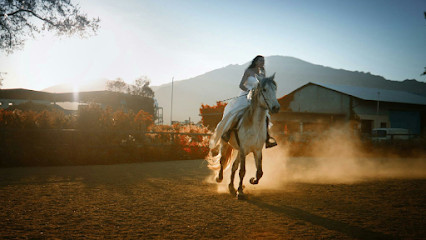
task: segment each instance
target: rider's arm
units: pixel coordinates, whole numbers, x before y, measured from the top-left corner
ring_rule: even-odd
[[[247,70],[245,71],[239,86],[241,90],[242,89],[243,91],[247,91],[250,90],[246,88],[244,84],[245,84],[247,80],[250,75],[251,74],[247,71],[249,70]]]

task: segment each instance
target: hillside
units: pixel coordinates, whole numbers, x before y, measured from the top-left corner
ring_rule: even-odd
[[[421,95],[426,96],[426,83],[414,80],[396,81],[392,81],[379,76],[368,73],[338,69],[312,64],[293,57],[275,56],[266,57],[266,64],[267,75],[272,75],[275,71],[278,86],[277,97],[280,97],[288,93],[309,82],[328,84],[370,87],[403,91],[411,92]],[[238,95],[239,91],[238,87],[242,74],[249,63],[242,65],[230,65],[204,74],[190,79],[174,82],[173,120],[185,120],[191,117],[191,121],[200,121],[199,110],[201,104],[215,104],[217,101],[227,99]],[[164,107],[164,122],[169,124],[170,120],[171,90],[171,84],[169,83],[154,88],[156,97],[160,106]]]
[[[108,79],[103,78],[101,79],[95,80],[87,83],[81,84],[79,84],[75,86],[72,84],[60,84],[49,87],[42,90],[42,91],[54,93],[66,93],[73,92],[77,90],[81,92],[96,91],[102,91],[106,90],[106,83]]]
[[[392,81],[379,76],[368,73],[332,68],[314,64],[293,57],[277,56],[270,56],[266,58],[266,64],[267,75],[272,75],[275,71],[278,86],[277,97],[281,97],[309,82],[324,84],[344,85],[368,87],[405,91],[421,95],[426,96],[426,83],[414,80],[396,81]],[[211,105],[216,103],[216,101],[227,99],[238,95],[240,91],[238,87],[241,77],[249,62],[242,65],[229,65],[189,79],[174,82],[173,120],[177,120],[182,121],[191,118],[191,121],[196,122],[200,120],[199,111],[201,104],[207,104]],[[171,91],[171,83],[151,87],[155,92],[155,98],[157,99],[159,106],[163,107],[164,117],[164,123],[170,123]],[[106,79],[101,79],[80,87],[79,91],[104,90]],[[58,85],[44,90],[51,92],[72,92],[73,88],[70,86]]]

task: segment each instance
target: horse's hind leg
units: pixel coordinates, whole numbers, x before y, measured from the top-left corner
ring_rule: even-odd
[[[216,182],[220,183],[221,181],[222,183],[223,177],[224,164],[223,161],[224,161],[223,157],[221,157],[220,162],[220,169],[217,177],[216,178]]]
[[[234,187],[234,182],[236,170],[238,169],[239,161],[240,163],[239,157],[237,157],[234,161],[232,167],[231,175],[231,179],[228,187],[229,189],[230,194],[234,195],[234,196],[236,195],[236,191]]]
[[[259,152],[254,152],[255,161],[257,170],[256,173],[256,180],[255,178],[251,178],[250,181],[251,184],[258,184],[258,183],[260,179],[263,175],[262,166],[262,153],[261,151]]]
[[[231,152],[232,150],[227,143],[222,143],[221,146],[221,155],[222,155],[220,159],[220,167],[218,175],[216,178],[216,182],[221,183],[223,179],[223,172],[226,165],[227,167],[227,162],[230,154],[230,150]]]

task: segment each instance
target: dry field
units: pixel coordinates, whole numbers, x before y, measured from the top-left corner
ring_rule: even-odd
[[[291,178],[274,175],[273,181],[266,179],[270,171],[265,167],[265,181],[256,186],[246,186],[247,200],[237,200],[209,181],[211,174],[203,160],[183,161],[97,166],[82,166],[30,168],[0,168],[0,239],[95,239],[99,238],[118,239],[310,239],[426,239],[426,178],[423,170],[407,176],[382,174],[377,179],[369,175],[352,175],[359,178],[340,181],[335,178],[320,178],[316,175],[310,175],[305,182],[301,173],[313,171],[308,167],[302,167],[296,162],[309,162],[309,159],[290,159],[287,163],[287,172],[299,172]],[[272,187],[265,186],[274,181],[278,182]],[[249,170],[246,180],[254,175]]]

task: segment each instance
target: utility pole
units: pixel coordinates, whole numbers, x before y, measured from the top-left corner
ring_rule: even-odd
[[[380,93],[378,90],[377,95],[378,95],[377,100],[377,106],[376,115],[379,115],[379,107],[380,97]]]
[[[170,120],[170,124],[173,125],[172,114],[173,116],[173,91],[174,77],[172,77],[172,86],[171,90],[172,88],[171,93],[171,109]]]
[[[376,123],[374,124],[376,127],[380,127],[379,118],[379,109],[380,95],[380,91],[378,91],[377,94],[378,95],[377,98],[377,107],[376,114],[376,118],[375,123],[377,120],[377,125]]]

